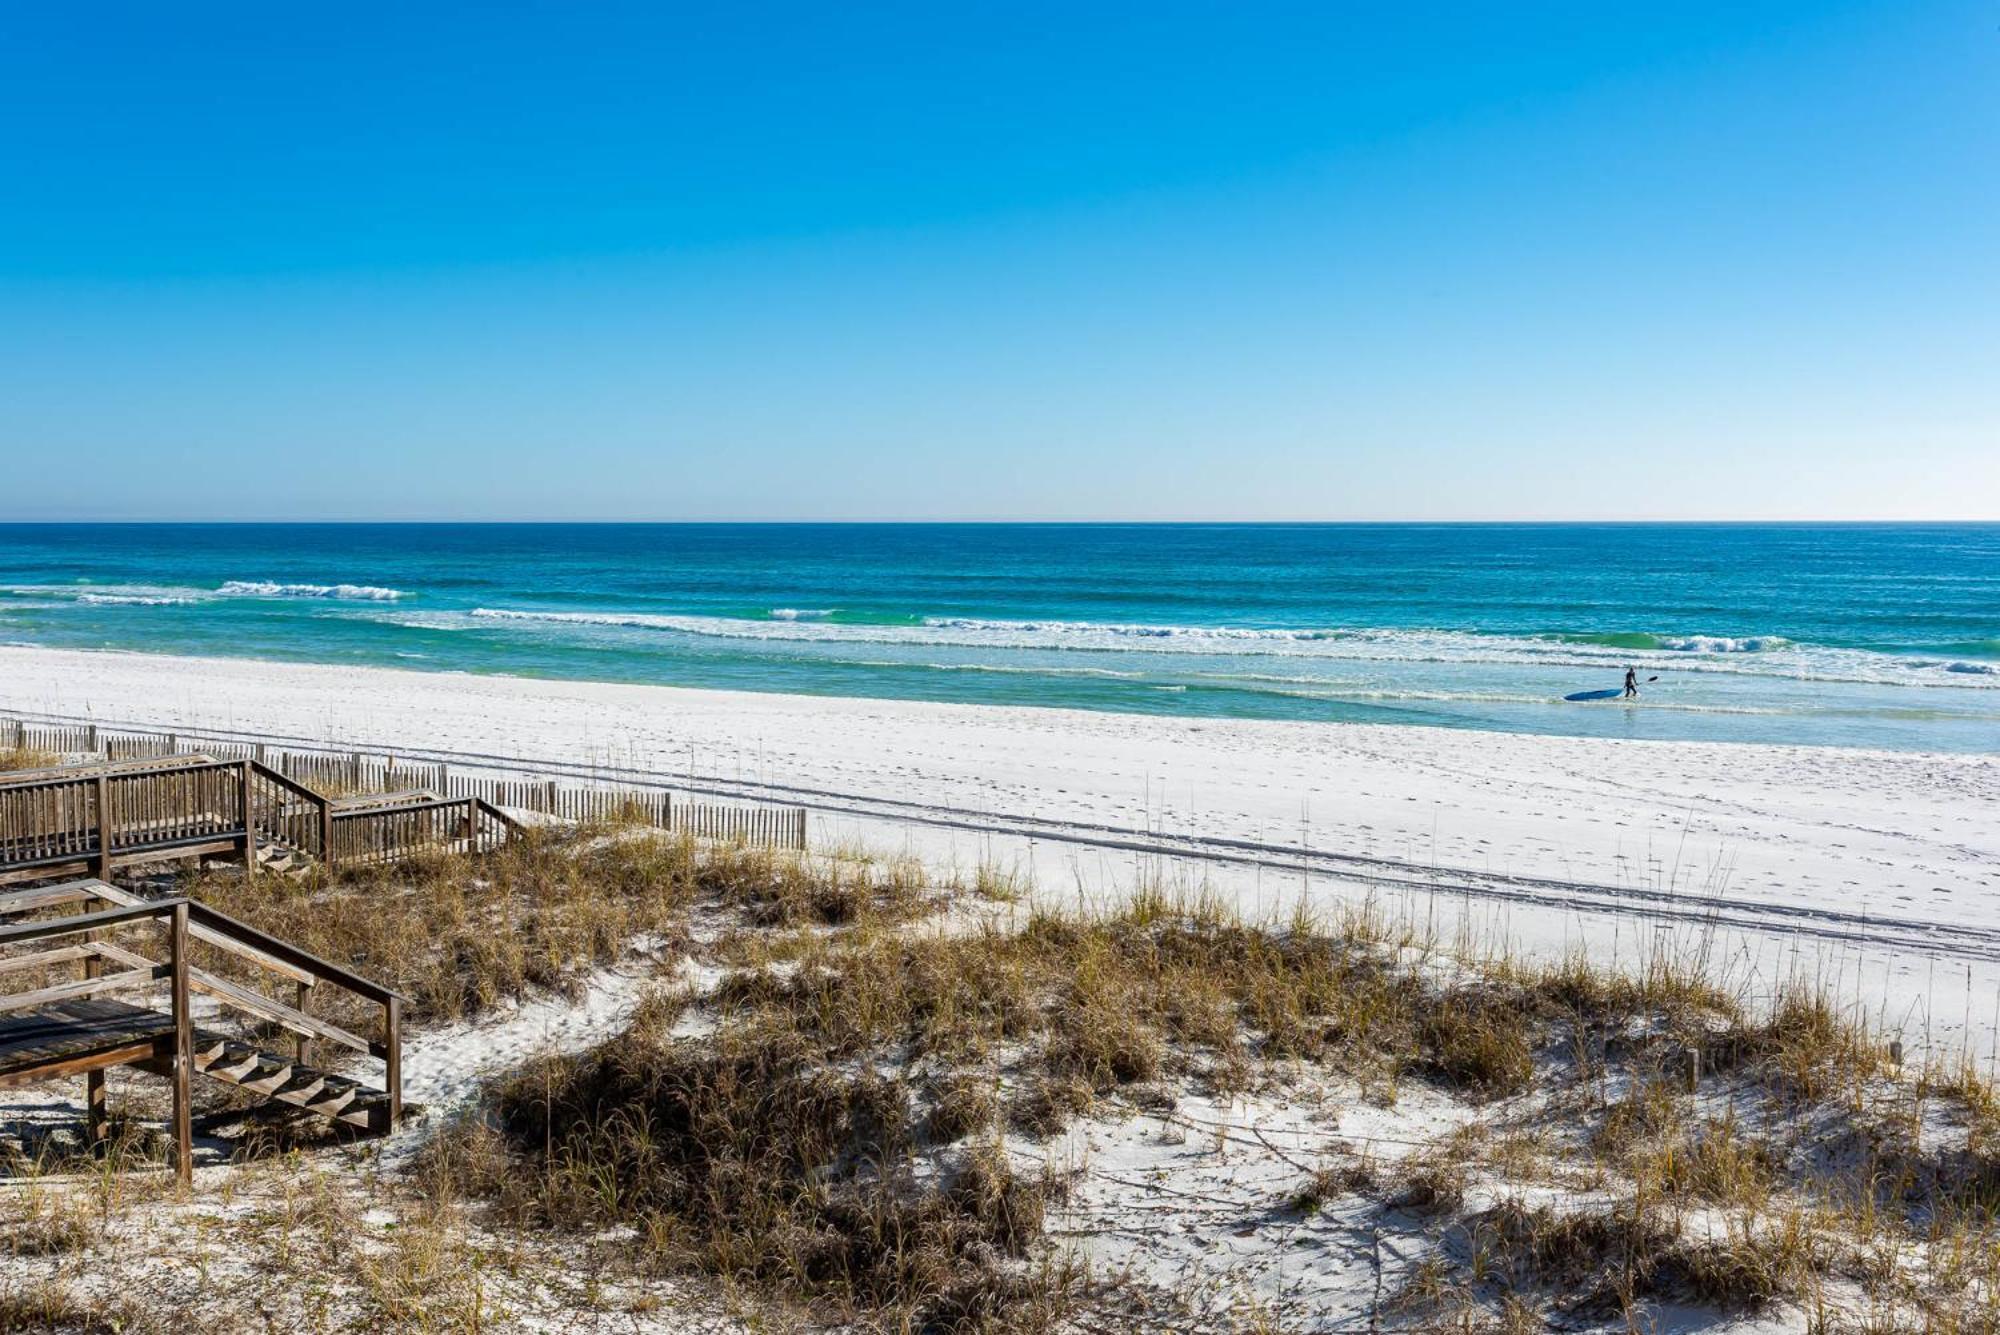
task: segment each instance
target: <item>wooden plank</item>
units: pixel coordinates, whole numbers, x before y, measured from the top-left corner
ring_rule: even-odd
[[[290,1006],[198,969],[189,969],[190,986],[302,1036],[322,1038],[373,1056],[383,1056],[383,1045],[361,1037],[341,1027],[305,1014]]]
[[[106,993],[129,990],[149,985],[166,976],[169,971],[162,965],[143,969],[136,969],[54,985],[32,991],[0,997],[0,1014],[35,1009],[56,1002],[88,998]]]
[[[210,927],[273,958],[317,977],[322,981],[333,982],[370,1000],[382,1004],[401,994],[265,933],[206,905],[190,902],[190,926]]]
[[[58,919],[0,926],[0,944],[24,942],[68,935],[164,916],[174,905],[186,902],[182,900],[144,902],[137,906],[123,906]]]
[[[31,954],[0,959],[0,974],[16,972],[38,967],[45,967],[70,961],[87,959],[94,954],[90,946],[66,946]]]
[[[189,990],[189,902],[181,899],[173,905],[170,927],[170,959],[169,972],[174,1023],[173,1113],[177,1173],[183,1187],[191,1186],[193,1165],[191,1080],[194,1048]]]
[[[64,903],[90,899],[94,892],[88,888],[89,882],[72,882],[0,894],[0,916],[27,912]]]
[[[224,932],[193,920],[189,931],[197,939],[246,959],[264,968],[308,985],[316,981],[314,973],[231,936]],[[108,885],[98,885],[93,892],[112,903],[127,905],[142,905],[150,902],[130,892]]]
[[[154,1039],[141,1041],[48,1061],[31,1067],[0,1070],[0,1088],[37,1083],[67,1075],[99,1070],[112,1066],[145,1061],[156,1055],[158,1045]]]

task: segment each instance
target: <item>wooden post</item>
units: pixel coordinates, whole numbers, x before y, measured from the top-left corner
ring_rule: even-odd
[[[336,864],[333,834],[332,805],[329,800],[322,798],[319,802],[320,855],[323,864],[330,869]]]
[[[90,1154],[102,1157],[108,1144],[108,1106],[105,1071],[100,1068],[89,1071],[86,1076],[86,1138]]]
[[[106,1078],[104,1070],[100,1068],[86,1073],[86,1138],[91,1154],[96,1155],[103,1153],[108,1137]],[[102,975],[102,957],[93,953],[84,957],[82,962],[84,979],[93,979]],[[86,946],[95,942],[100,934],[93,931],[85,936]]]
[[[389,1098],[389,1123],[384,1132],[393,1131],[400,1121],[402,1113],[401,1065],[400,1056],[400,1016],[401,998],[392,994],[385,1004],[386,1091]]]
[[[97,825],[97,849],[95,873],[98,879],[109,882],[112,872],[112,823],[110,815],[110,786],[108,776],[98,775],[96,783]]]
[[[191,1115],[191,1083],[193,1044],[189,989],[188,908],[185,900],[173,904],[170,922],[170,957],[172,1012],[175,1025],[173,1067],[173,1118],[178,1178],[183,1186],[191,1186],[193,1162]]]
[[[313,984],[310,979],[300,979],[295,982],[295,1008],[303,1014],[308,1013]],[[301,1066],[309,1066],[311,1050],[309,1036],[297,1033],[294,1037],[295,1062]]]
[[[257,868],[257,834],[253,807],[252,762],[243,761],[239,768],[240,812],[243,828],[243,855],[246,878],[254,878]]]

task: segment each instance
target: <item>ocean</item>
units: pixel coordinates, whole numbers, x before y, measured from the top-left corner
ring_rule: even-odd
[[[1847,745],[1910,750],[2000,751],[2000,524],[1964,525],[0,525],[0,640],[15,643],[767,691],[1202,716],[1406,724],[1591,736]],[[1637,702],[1566,703],[1565,693],[1616,686],[1629,664],[1647,681]]]

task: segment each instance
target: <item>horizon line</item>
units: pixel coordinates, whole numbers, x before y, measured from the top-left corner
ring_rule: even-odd
[[[2000,525],[2000,517],[1597,517],[1325,518],[1303,517],[1263,518],[1197,517],[1167,518],[974,518],[952,517],[916,518],[876,517],[828,518],[418,518],[350,517],[273,519],[259,518],[0,518],[0,527],[111,526],[150,527],[187,526],[298,527],[315,526],[439,526],[546,527],[763,526],[770,527],[839,526],[909,526],[1165,527],[1224,526],[1242,527],[1618,525],[1629,526],[1707,525],[1944,526]]]

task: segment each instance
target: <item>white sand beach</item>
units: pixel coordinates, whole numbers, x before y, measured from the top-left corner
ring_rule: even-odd
[[[1698,951],[1752,991],[1789,970],[1840,983],[1854,1001],[1933,1044],[1990,1046],[2000,961],[2000,756],[1566,738],[1426,728],[1155,717],[1062,710],[813,697],[298,664],[0,647],[0,712],[302,740],[543,772],[576,765],[660,776],[705,792],[810,805],[815,843],[854,842],[964,869],[985,861],[1031,877],[1037,893],[1069,898],[1115,894],[1145,875],[1213,889],[1260,913],[1363,899],[1482,945],[1616,957],[1659,946]]]

